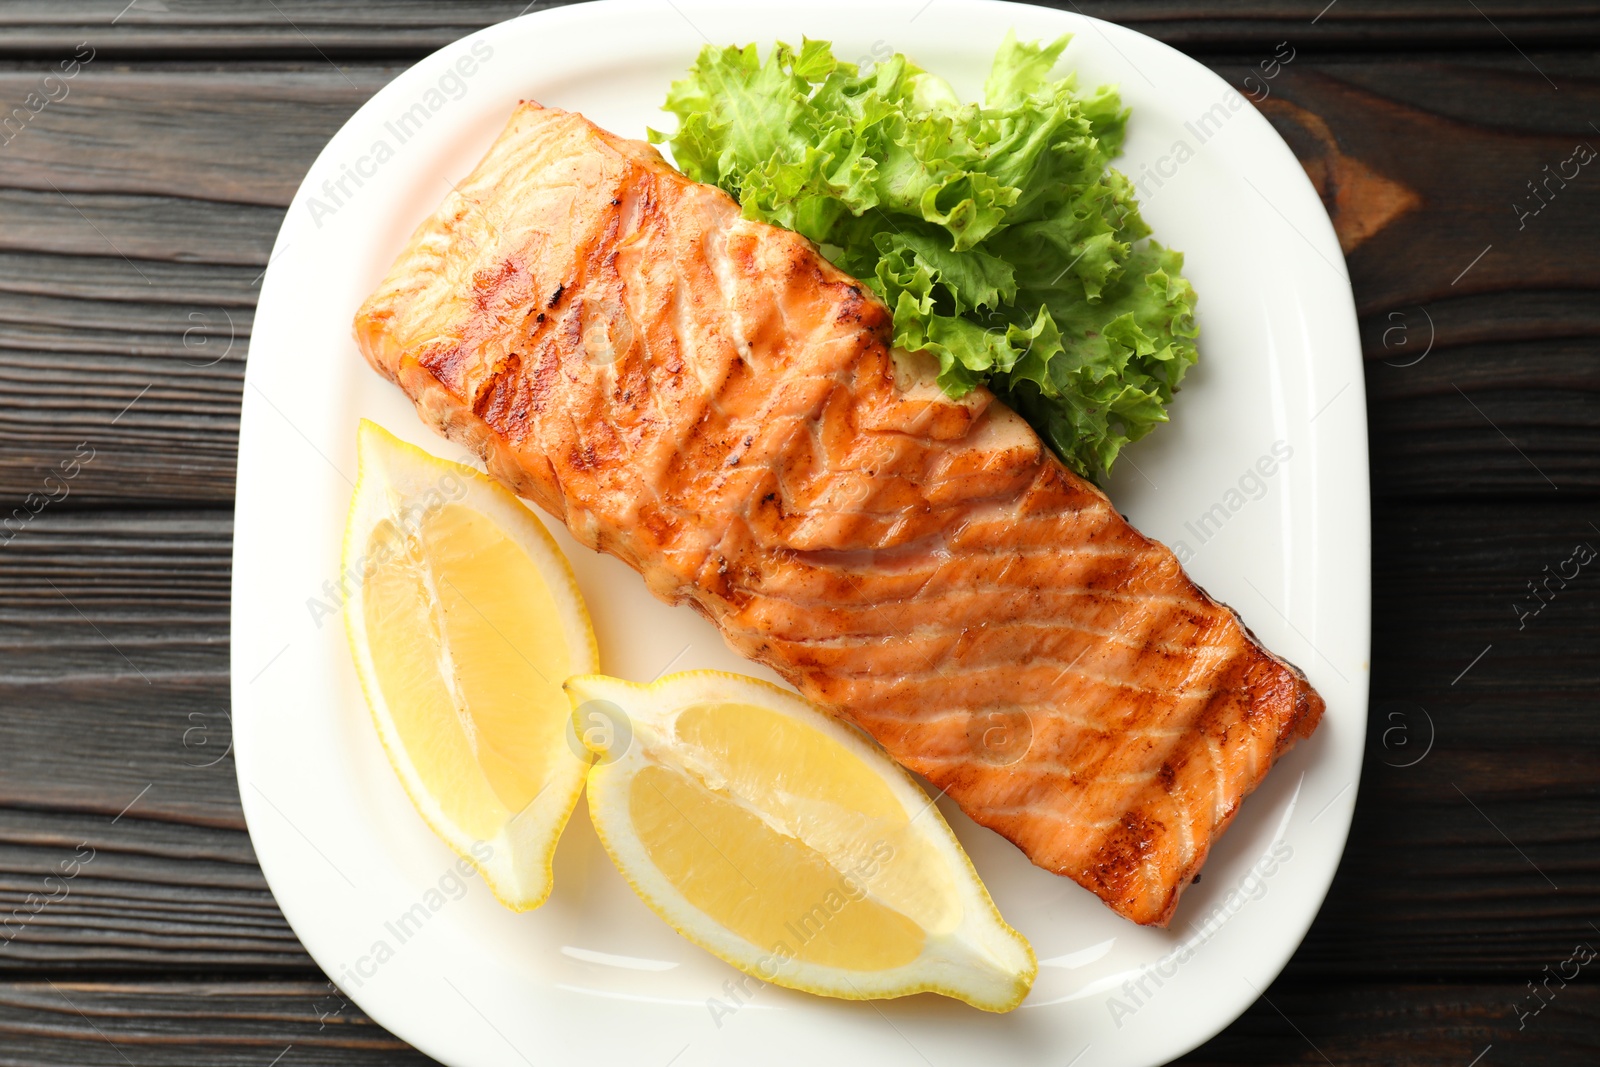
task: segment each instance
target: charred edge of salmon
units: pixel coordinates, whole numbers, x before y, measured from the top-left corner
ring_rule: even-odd
[[[1186,889],[1203,868],[1212,847],[1231,824],[1246,798],[1264,782],[1272,767],[1301,739],[1310,736],[1319,724],[1326,705],[1301,668],[1270,651],[1231,606],[1210,595],[1186,571],[1178,575],[1198,599],[1224,611],[1240,631],[1253,662],[1238,669],[1246,676],[1263,663],[1282,671],[1290,691],[1284,699],[1265,701],[1253,706],[1253,714],[1269,716],[1276,728],[1269,766],[1236,796],[1205,838],[1196,840],[1194,854],[1175,875],[1167,874],[1162,883],[1167,888],[1154,906],[1138,889],[1147,885],[1139,876],[1149,856],[1168,829],[1160,822],[1137,808],[1125,812],[1117,826],[1106,835],[1095,852],[1093,861],[1083,870],[1033,861],[1044,869],[1069,878],[1101,899],[1114,912],[1141,925],[1167,928]],[[981,813],[968,812],[975,820],[1000,834],[1032,858],[1024,843],[1025,827],[1019,825],[1014,832],[984,820]],[[935,783],[960,802],[961,775]],[[1104,497],[1101,489],[1084,480],[1083,487]],[[1133,529],[1134,535],[1150,545],[1160,544]],[[1071,472],[1060,466],[1060,473],[1073,480]],[[1054,454],[1045,456],[1045,463],[1053,463]]]
[[[1166,893],[1154,908],[1136,892],[1130,892],[1158,836],[1167,830],[1160,822],[1135,809],[1125,812],[1119,825],[1106,835],[1088,869],[1081,871],[1040,865],[1072,880],[1100,898],[1112,911],[1141,925],[1168,927],[1184,892],[1204,866],[1212,847],[1233,821],[1245,799],[1260,786],[1273,766],[1301,739],[1310,736],[1320,722],[1326,705],[1301,668],[1269,650],[1232,606],[1212,596],[1180,567],[1179,576],[1196,598],[1225,612],[1243,636],[1250,654],[1260,658],[1242,670],[1246,675],[1261,663],[1270,664],[1286,674],[1292,685],[1286,700],[1266,701],[1252,708],[1254,713],[1268,715],[1275,724],[1275,739],[1268,767],[1238,795],[1212,828],[1209,835],[1196,841],[1194,854],[1175,876],[1165,879]],[[1057,462],[1062,474],[1104,497],[1102,489],[1073,475]],[[1160,545],[1130,525],[1130,530],[1148,545]],[[1021,842],[998,827],[991,827],[1021,848]],[[1053,453],[1045,457],[1046,464],[1056,461]]]
[[[1282,722],[1274,762],[1293,747],[1298,740],[1309,737],[1320,723],[1325,707],[1324,700],[1311,684],[1305,672],[1295,664],[1269,650],[1232,606],[1211,596],[1206,590],[1189,578],[1190,583],[1200,595],[1229,613],[1248,641],[1268,659],[1286,669],[1297,682],[1293,710]]]
[[[1046,868],[1070,878],[1100,898],[1112,911],[1141,925],[1167,928],[1185,891],[1204,866],[1215,843],[1228,828],[1245,801],[1265,780],[1267,774],[1300,738],[1310,736],[1323,712],[1323,701],[1295,666],[1279,661],[1257,645],[1257,650],[1296,680],[1286,713],[1277,713],[1278,729],[1268,768],[1236,796],[1205,838],[1196,841],[1193,856],[1174,874],[1163,880],[1166,890],[1154,907],[1137,889],[1140,885],[1138,875],[1166,827],[1137,808],[1125,812],[1119,825],[1108,834],[1096,852],[1094,862],[1083,872],[1066,869]]]

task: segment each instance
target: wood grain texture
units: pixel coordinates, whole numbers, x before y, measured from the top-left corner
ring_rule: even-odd
[[[32,57],[64,50],[87,38],[115,56],[186,56],[326,55],[343,58],[395,54],[419,56],[492,22],[563,5],[539,0],[440,4],[419,0],[387,0],[383,4],[319,3],[314,0],[281,0],[269,5],[242,5],[226,1],[92,0],[68,8],[42,0],[23,0],[0,9],[0,53]],[[1374,0],[1305,3],[1292,0],[1151,0],[1136,5],[1120,0],[1047,0],[1041,4],[1126,24],[1191,51],[1229,49],[1270,43],[1292,33],[1313,37],[1323,47],[1387,48],[1500,46],[1503,31],[1526,48],[1596,42],[1596,4],[1591,0],[1546,0],[1540,3],[1494,0],[1465,5],[1443,0],[1414,0],[1403,5]],[[925,10],[923,0],[899,0],[907,18],[939,20],[938,7]],[[696,30],[686,23],[684,33],[694,43]]]
[[[1567,986],[1538,1016],[1519,1018],[1515,992],[1499,986],[1468,984],[1329,985],[1316,981],[1300,981],[1292,967],[1258,1002],[1220,1036],[1176,1062],[1190,1067],[1256,1064],[1357,1067],[1468,1067],[1474,1063],[1512,1067],[1562,1067],[1593,1063],[1600,1047],[1593,1021],[1600,1013],[1600,997],[1592,984]],[[1524,989],[1524,1012],[1534,1001]],[[1566,960],[1571,945],[1551,962]]]
[[[72,206],[74,192],[111,193],[276,206],[286,205],[315,155],[355,109],[403,68],[366,66],[344,69],[325,63],[299,70],[118,71],[96,62],[65,84],[67,96],[46,106],[17,131],[0,155],[0,185],[56,194]],[[0,100],[22,102],[40,81],[38,73],[0,73]],[[86,158],[82,145],[95,144],[96,151]]]
[[[228,744],[228,582],[239,397],[256,296],[280,221],[310,161],[349,114],[417,57],[522,8],[521,2],[227,3],[222,0],[98,0],[71,6],[30,0],[0,4],[0,103],[11,108],[82,41],[97,49],[70,89],[0,147],[0,525],[0,675],[0,1064],[426,1063],[330,990],[279,914],[249,848]],[[1599,547],[1600,170],[1552,187],[1537,216],[1513,208],[1580,140],[1600,144],[1600,2],[1424,0],[1401,6],[1369,0],[1159,0],[1138,4],[1060,0],[1198,52],[1261,108],[1305,164],[1339,230],[1361,314],[1374,490],[1373,705],[1351,844],[1319,919],[1282,978],[1239,1020],[1182,1064],[1590,1064],[1599,1059],[1600,1001],[1588,970],[1534,1018],[1526,987],[1581,941],[1600,942],[1600,720],[1600,569],[1540,586],[1582,540]],[[1264,266],[1291,233],[1261,239]]]
[[[315,982],[124,982],[114,984],[66,981],[0,983],[0,1065],[55,1063],[182,1067],[260,1067],[290,1048],[283,1062],[298,1064],[420,1064],[434,1062],[396,1042],[323,984]],[[1569,984],[1537,1015],[1518,1020],[1513,1001],[1496,987],[1474,984],[1332,987],[1300,980],[1290,971],[1224,1034],[1176,1062],[1191,1066],[1337,1064],[1347,1067],[1462,1067],[1492,1045],[1492,1063],[1513,1067],[1574,1067],[1591,1064],[1600,1046],[1591,1022],[1600,1009],[1600,997],[1592,985]],[[717,1035],[709,1023],[700,1042],[692,1042],[683,1062],[696,1062],[691,1053],[714,1051]],[[1416,1004],[1429,1004],[1435,1011],[1405,1010]],[[532,1063],[538,1050],[526,1050]]]
[[[1368,173],[1414,194],[1417,206],[1347,253],[1361,313],[1488,293],[1587,291],[1592,301],[1600,287],[1600,242],[1582,239],[1600,219],[1600,177],[1574,161],[1564,181],[1558,172],[1580,143],[1600,146],[1600,132],[1590,125],[1600,110],[1600,86],[1590,68],[1579,75],[1564,57],[1547,57],[1533,66],[1510,59],[1412,63],[1402,79],[1391,64],[1364,62],[1293,63],[1255,92],[1272,91],[1262,102],[1264,112],[1316,175],[1329,160],[1357,160]],[[1320,182],[1337,226],[1345,212],[1337,180]],[[1260,73],[1224,65],[1220,70],[1247,92],[1260,82]],[[1537,199],[1528,183],[1543,183],[1548,176],[1551,187]],[[1539,119],[1508,124],[1516,110]],[[1509,96],[1521,109],[1507,108]]]
[[[175,818],[166,780],[157,780],[146,793],[116,793],[117,802],[132,805],[127,813],[89,816],[30,808],[0,807],[0,974],[64,974],[74,972],[142,971],[168,974],[176,970],[306,971],[312,965],[282,917],[266,887],[245,832]],[[217,778],[231,777],[231,760],[218,762]],[[212,753],[190,750],[194,770]],[[213,740],[225,741],[226,729],[213,732]]]
[[[433,1062],[387,1034],[321,981],[105,983],[63,981],[0,983],[0,1066],[54,1063],[143,1067],[147,1064],[257,1067],[276,1062],[298,1065],[424,1064]]]
[[[278,209],[187,199],[0,189],[0,516],[8,515],[84,442],[95,456],[72,480],[62,507],[92,503],[191,500],[226,504],[232,496],[242,371],[259,283],[282,213]]]

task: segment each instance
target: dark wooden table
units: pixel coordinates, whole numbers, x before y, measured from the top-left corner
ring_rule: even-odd
[[[0,5],[0,189],[0,650],[0,917],[0,1064],[298,1065],[424,1062],[336,995],[285,924],[252,857],[229,754],[228,602],[233,480],[241,384],[259,278],[286,205],[318,149],[360,103],[421,55],[518,10],[522,3],[110,0],[72,5],[26,0]],[[1367,356],[1374,522],[1373,694],[1368,759],[1348,852],[1320,917],[1284,974],[1246,1015],[1183,1064],[1588,1065],[1600,1062],[1600,961],[1573,973],[1575,945],[1600,945],[1600,563],[1579,563],[1600,541],[1600,165],[1571,164],[1577,144],[1600,148],[1600,2],[1491,0],[1081,2],[1082,11],[1131,25],[1198,56],[1259,101],[1323,191],[1350,262]]]

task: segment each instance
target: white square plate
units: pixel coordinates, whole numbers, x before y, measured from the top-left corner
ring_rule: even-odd
[[[1058,11],[978,0],[891,3],[605,0],[525,16],[446,47],[398,77],[355,114],[318,158],[289,211],[263,285],[246,378],[238,474],[232,625],[234,731],[241,796],[258,857],[282,910],[314,959],[376,1021],[448,1065],[693,1063],[1151,1066],[1181,1054],[1228,1025],[1269,985],[1304,936],[1328,888],[1350,827],[1365,732],[1370,622],[1368,485],[1363,377],[1352,297],[1335,233],[1304,171],[1268,123],[1212,72],[1162,44],[1127,29]],[[1008,28],[1027,40],[1076,33],[1063,61],[1085,87],[1114,82],[1134,113],[1122,169],[1142,185],[1144,214],[1162,241],[1183,251],[1200,300],[1201,364],[1189,375],[1167,425],[1127,452],[1108,491],[1139,528],[1175,547],[1200,585],[1237,608],[1263,641],[1304,669],[1328,702],[1325,720],[1244,805],[1166,931],[1137,927],[940,802],[1006,918],[1031,940],[1042,963],[1034,991],[1019,1010],[997,1017],[930,994],[879,1003],[838,1002],[766,986],[748,997],[729,991],[738,973],[676,935],[636,899],[603,854],[580,804],[557,852],[555,892],[546,907],[522,915],[506,912],[419,820],[384,759],[353,671],[338,610],[339,547],[354,476],[356,420],[366,416],[439,455],[471,459],[421,426],[405,397],[365,367],[351,338],[351,318],[419,222],[475,164],[520,98],[574,110],[625,136],[674,123],[658,106],[703,45],[829,38],[842,58],[905,52],[973,99]],[[719,668],[777,678],[733,655],[698,615],[656,602],[627,566],[579,547],[553,523],[590,603],[607,673],[645,680],[666,669]]]

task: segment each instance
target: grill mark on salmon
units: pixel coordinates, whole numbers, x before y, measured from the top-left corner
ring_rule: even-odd
[[[369,363],[411,396],[423,421],[482,456],[491,475],[565,522],[578,541],[629,562],[660,599],[689,606],[717,625],[732,649],[775,669],[811,700],[867,729],[901,763],[925,776],[978,822],[1012,839],[1037,865],[1072,878],[1136,923],[1165,925],[1216,839],[1277,758],[1317,726],[1324,704],[1300,672],[1262,648],[1234,614],[1191,583],[1170,551],[1133,530],[1098,490],[1066,470],[1017,415],[982,388],[955,402],[936,388],[927,356],[888,350],[889,312],[799,235],[744,219],[731,198],[679,175],[648,146],[609,135],[577,115],[524,102],[478,167],[419,229],[355,320],[356,340]],[[1028,735],[1021,752],[998,749],[985,732],[996,721]]]

